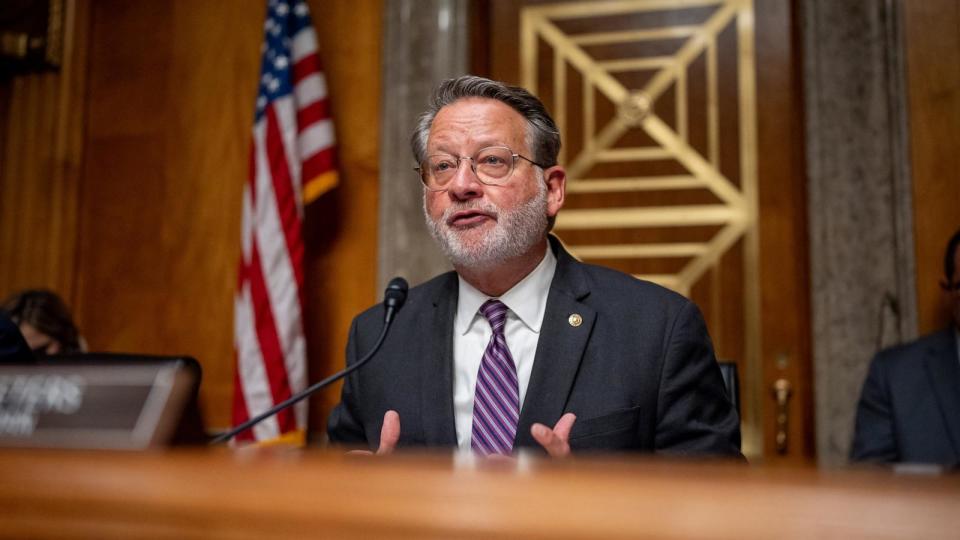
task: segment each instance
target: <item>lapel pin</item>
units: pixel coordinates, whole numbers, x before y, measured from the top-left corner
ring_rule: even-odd
[[[580,314],[575,313],[570,315],[568,319],[568,323],[573,327],[579,327],[582,323],[582,318]]]

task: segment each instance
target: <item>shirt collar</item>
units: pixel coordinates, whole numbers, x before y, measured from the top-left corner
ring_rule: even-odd
[[[545,255],[537,267],[499,298],[531,331],[539,333],[544,316],[547,295],[556,269],[557,260],[548,243]],[[479,307],[490,298],[458,276],[459,287],[457,312],[455,322],[455,335],[463,335],[468,331],[472,323],[479,314]]]

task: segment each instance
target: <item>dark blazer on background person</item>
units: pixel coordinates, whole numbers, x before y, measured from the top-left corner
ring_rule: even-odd
[[[850,456],[853,461],[936,463],[950,466],[960,464],[960,363],[954,330],[950,328],[878,353],[871,363],[858,406],[854,437]]]
[[[29,363],[35,361],[35,357],[22,335],[16,323],[11,320],[6,313],[0,310],[0,363]]]
[[[529,432],[535,421],[552,427],[566,411],[578,415],[569,439],[571,450],[646,451],[676,454],[740,456],[739,418],[727,395],[704,321],[696,305],[677,293],[612,270],[575,261],[552,236],[550,245],[557,257],[556,271],[550,287],[533,368],[520,416],[514,447],[541,448]],[[453,328],[458,296],[458,276],[451,271],[410,290],[405,307],[398,314],[386,342],[369,364],[345,380],[341,401],[329,416],[328,433],[332,442],[378,447],[384,412],[392,409],[400,413],[400,447],[456,447],[453,396]],[[347,364],[352,364],[371,349],[382,328],[383,308],[377,305],[358,316],[352,323],[347,350]]]

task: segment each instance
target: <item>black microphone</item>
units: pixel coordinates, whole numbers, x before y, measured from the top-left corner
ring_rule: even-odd
[[[408,289],[408,283],[403,277],[395,277],[389,283],[385,291],[384,298],[384,305],[386,309],[385,318],[385,325],[389,325],[392,321],[394,316],[401,308],[405,302]]]
[[[251,428],[265,419],[299,402],[336,381],[341,379],[360,368],[371,359],[381,346],[396,314],[402,307],[405,302],[409,285],[403,277],[395,277],[389,283],[385,291],[384,302],[385,311],[383,328],[374,346],[361,360],[341,371],[324,379],[268,410],[216,437],[209,443],[213,445],[222,443]]]

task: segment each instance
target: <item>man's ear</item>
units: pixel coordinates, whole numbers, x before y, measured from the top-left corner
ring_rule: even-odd
[[[544,178],[547,188],[547,211],[549,217],[554,217],[562,207],[565,201],[566,171],[562,166],[557,165],[544,170]]]

